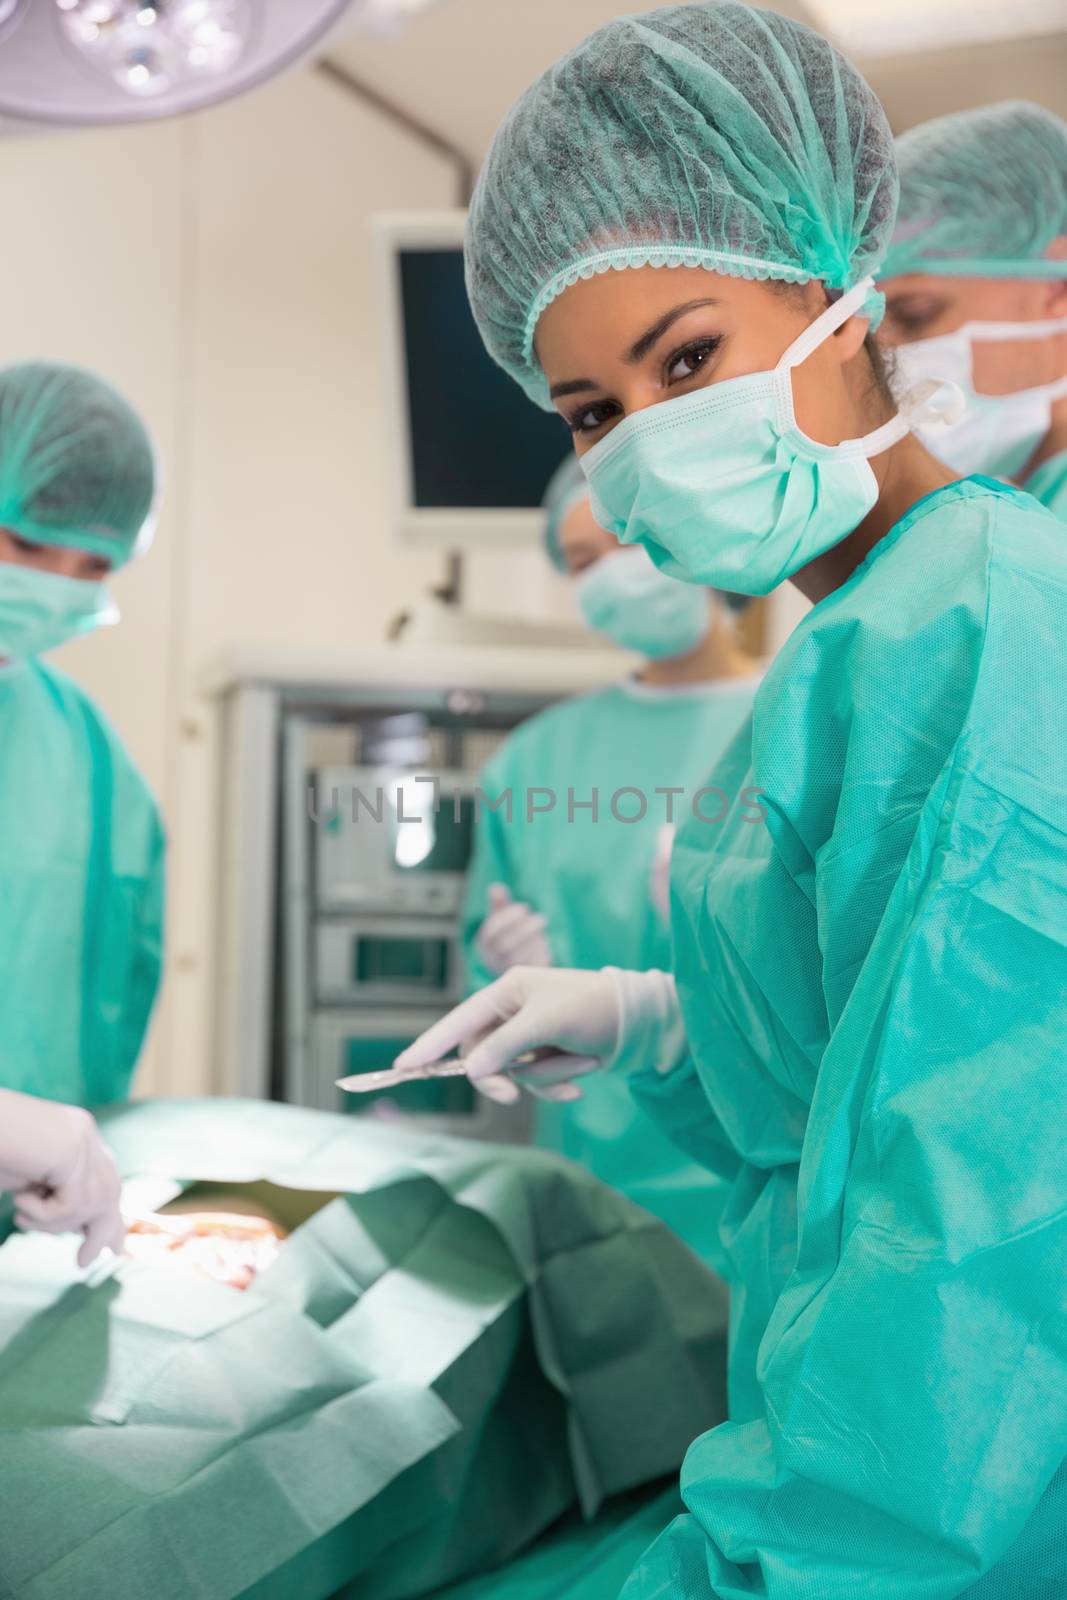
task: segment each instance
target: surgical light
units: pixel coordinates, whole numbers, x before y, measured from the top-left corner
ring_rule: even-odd
[[[192,111],[253,89],[298,63],[323,46],[350,9],[352,0],[0,0],[0,117],[25,122],[74,126],[138,121]]]
[[[156,0],[149,6],[141,0],[55,0],[63,35],[94,69],[110,76],[119,87],[134,95],[158,95],[201,74],[224,74],[230,71],[244,52],[255,22],[253,0]]]

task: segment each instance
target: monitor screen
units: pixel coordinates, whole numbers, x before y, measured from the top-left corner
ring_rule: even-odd
[[[458,248],[402,249],[398,252],[405,376],[411,458],[413,506],[418,510],[531,509],[539,507],[549,478],[573,446],[566,426],[557,415],[542,412],[486,354],[472,316],[464,284],[462,251]]]
[[[446,939],[374,936],[362,934],[352,940],[352,979],[358,985],[398,983],[405,987],[420,985],[434,992],[444,991],[447,985],[449,944]]]
[[[393,868],[403,873],[440,873],[463,874],[467,868],[472,850],[475,802],[473,795],[446,795],[436,812],[420,816],[410,821],[393,820]]]

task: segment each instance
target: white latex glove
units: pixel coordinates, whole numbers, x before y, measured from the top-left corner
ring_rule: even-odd
[[[514,900],[506,885],[494,882],[489,889],[489,911],[476,936],[475,947],[481,962],[492,973],[499,975],[516,966],[550,967],[552,959],[545,931],[546,918],[532,910],[529,905]]]
[[[399,1068],[426,1067],[458,1049],[474,1086],[498,1102],[517,1100],[520,1086],[545,1099],[574,1100],[582,1097],[576,1078],[615,1065],[627,1034],[640,1041],[641,1055],[646,1054],[678,1015],[673,979],[663,972],[625,972],[611,968],[595,971],[518,967],[465,1001],[430,1028],[395,1060]]]
[[[16,1221],[20,1227],[54,1233],[79,1232],[85,1236],[77,1257],[80,1266],[87,1267],[104,1248],[121,1251],[126,1231],[119,1211],[120,1181],[117,1168],[91,1114],[81,1109],[9,1090],[0,1090],[0,1189],[15,1191]]]
[[[670,867],[676,829],[672,824],[663,824],[658,831],[651,875],[650,886],[652,899],[658,913],[665,924],[670,925]]]

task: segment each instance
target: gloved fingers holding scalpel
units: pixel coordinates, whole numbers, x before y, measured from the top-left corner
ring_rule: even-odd
[[[608,967],[597,971],[519,966],[466,1000],[432,1026],[395,1060],[396,1070],[416,1074],[458,1051],[468,1078],[479,1091],[502,1103],[517,1101],[521,1087],[544,1099],[571,1100],[581,1098],[580,1078],[592,1072],[617,1069],[629,1046],[639,1039],[644,1057],[652,1046],[677,1035],[680,1023],[673,978],[662,971],[634,972]]]

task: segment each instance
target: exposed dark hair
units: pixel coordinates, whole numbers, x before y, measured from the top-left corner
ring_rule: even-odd
[[[893,385],[893,354],[879,343],[875,334],[868,331],[864,343],[864,347],[871,365],[875,389],[879,396],[896,408],[896,400]]]

